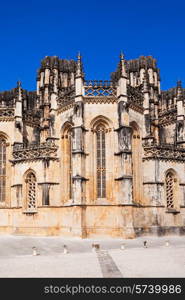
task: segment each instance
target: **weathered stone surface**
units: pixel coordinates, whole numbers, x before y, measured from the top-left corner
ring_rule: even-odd
[[[179,81],[176,87],[166,91],[160,91],[160,81],[159,70],[156,65],[156,60],[151,57],[141,57],[127,62],[122,55],[116,72],[112,74],[112,81],[85,81],[80,55],[76,61],[61,60],[57,57],[45,57],[38,72],[37,81],[37,91],[29,92],[23,89],[19,81],[15,89],[0,94],[0,233],[47,235],[59,235],[84,238],[102,236],[129,238],[148,233],[158,235],[185,233],[185,141],[184,108],[185,91]]]

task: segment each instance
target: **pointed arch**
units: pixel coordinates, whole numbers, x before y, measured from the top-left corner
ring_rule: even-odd
[[[4,135],[0,135],[0,203],[5,202],[6,198],[6,178],[7,174],[6,167],[7,156],[6,145],[6,137],[5,139]]]
[[[72,147],[73,129],[73,125],[72,123],[67,121],[63,124],[61,132],[61,138],[62,144],[61,142],[62,156],[63,173],[64,191],[64,202],[69,201],[67,200],[72,199],[73,195],[72,190]]]
[[[142,182],[141,165],[142,161],[141,160],[141,131],[138,125],[135,121],[131,121],[130,125],[132,129],[131,143],[132,153],[132,164],[133,184],[133,197],[134,201],[140,203],[142,199]]]
[[[24,176],[25,194],[25,207],[27,211],[35,211],[37,208],[37,181],[35,172],[31,169],[29,169],[25,172]]]
[[[100,198],[106,198],[106,138],[105,134],[106,132],[106,128],[104,124],[100,122],[95,128],[96,134],[96,155],[97,175],[97,197]]]
[[[104,124],[105,127],[108,128],[112,128],[113,126],[113,124],[111,120],[105,116],[101,115],[99,115],[93,119],[90,123],[90,127],[93,128],[94,128],[99,124],[101,123]]]
[[[92,180],[93,184],[93,191],[92,191],[94,199],[100,201],[102,204],[103,199],[107,199],[110,198],[110,192],[108,188],[112,182],[111,174],[107,170],[111,168],[112,160],[109,159],[110,153],[111,137],[111,133],[113,125],[111,120],[106,117],[102,115],[97,115],[90,123],[92,142],[91,150],[92,152],[92,164],[93,176]]]
[[[170,168],[165,173],[165,188],[166,202],[166,206],[168,210],[172,210],[177,208],[178,204],[177,190],[178,186],[178,177],[176,172],[174,169]]]

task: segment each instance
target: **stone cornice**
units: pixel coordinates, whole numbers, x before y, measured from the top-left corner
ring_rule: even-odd
[[[107,104],[113,103],[117,103],[117,98],[112,96],[85,96],[84,99],[84,103],[91,104],[91,103],[94,104],[98,104],[98,103],[102,104],[106,103]]]

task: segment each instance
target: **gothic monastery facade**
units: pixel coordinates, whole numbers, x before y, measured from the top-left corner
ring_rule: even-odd
[[[160,90],[160,74],[155,59],[149,56],[126,61],[122,54],[117,69],[112,75],[109,81],[86,80],[83,71],[81,56],[79,54],[76,60],[67,60],[48,56],[43,59],[37,75],[37,91],[26,91],[18,81],[16,88],[8,91],[0,92],[0,234],[58,235],[72,237],[90,238],[107,236],[112,237],[132,238],[144,234],[164,235],[172,233],[185,234],[185,91],[179,81],[175,87],[165,91]]]

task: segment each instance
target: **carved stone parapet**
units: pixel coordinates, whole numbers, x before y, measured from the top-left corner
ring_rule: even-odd
[[[0,108],[0,121],[10,121],[14,120],[14,110],[15,112],[14,108],[10,108],[6,107],[7,108]]]
[[[85,96],[99,97],[106,96],[116,96],[116,87],[113,83],[112,81],[92,80],[87,80],[89,81],[85,81],[84,85],[85,89]]]
[[[59,96],[57,100],[57,103],[59,107],[63,106],[72,101],[73,100],[74,102],[75,94],[75,90],[74,86],[70,86],[70,87],[61,88],[59,92]]]
[[[159,119],[158,124],[163,126],[168,125],[172,123],[176,122],[177,116],[177,112],[176,108],[172,108],[174,109],[166,110],[159,112]]]
[[[31,145],[25,148],[24,145],[15,145],[13,148],[13,156],[14,160],[11,162],[18,162],[26,160],[31,160],[48,158],[55,159],[57,159],[57,152],[58,146],[53,142],[55,141],[47,141],[47,142],[39,144],[40,145]]]
[[[135,87],[130,86],[132,85],[128,85],[127,88],[128,98],[128,102],[131,103],[132,103],[139,107],[143,107],[143,103],[144,99],[142,89],[142,85]]]
[[[178,147],[174,145],[167,144],[165,145],[144,147],[144,155],[143,160],[152,159],[166,160],[177,161],[185,161],[185,149],[179,146],[180,147]]]

